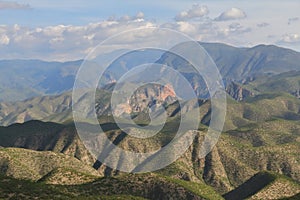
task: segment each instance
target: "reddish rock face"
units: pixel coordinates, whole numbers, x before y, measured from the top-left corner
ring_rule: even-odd
[[[162,93],[160,94],[163,101],[165,101],[167,97],[174,97],[175,99],[176,95],[176,94],[172,86],[173,85],[168,84],[164,86],[162,90]]]
[[[164,103],[171,103],[175,101],[176,101],[176,94],[172,86],[168,84],[164,86],[156,84],[151,84],[140,87],[138,90],[137,89],[134,93],[127,101],[126,103],[120,104],[116,107],[118,108],[114,110],[114,114],[118,115],[119,116],[125,113],[129,114],[133,112],[139,112],[144,111],[154,105],[161,105]]]

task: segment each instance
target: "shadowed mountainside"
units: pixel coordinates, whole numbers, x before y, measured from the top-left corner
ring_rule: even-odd
[[[244,183],[237,188],[222,196],[227,200],[232,200],[249,199],[253,200],[258,199],[270,200],[275,199],[279,199],[284,195],[291,196],[300,191],[300,185],[289,179],[283,176],[278,176],[278,175],[266,172],[261,172],[256,174]]]

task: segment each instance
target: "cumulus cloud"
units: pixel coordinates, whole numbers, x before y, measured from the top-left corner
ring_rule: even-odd
[[[242,46],[251,42],[267,40],[274,43],[281,40],[282,44],[290,44],[299,40],[299,34],[289,34],[282,37],[278,34],[272,38],[266,38],[268,33],[260,34],[268,29],[260,30],[256,27],[263,27],[269,25],[266,23],[251,23],[235,21],[228,21],[221,23],[207,17],[208,8],[196,9],[202,6],[195,5],[191,9],[184,11],[188,14],[180,14],[182,20],[173,21],[166,23],[161,23],[149,20],[145,18],[144,13],[140,12],[133,16],[110,17],[109,19],[79,26],[71,25],[60,25],[41,27],[30,27],[15,25],[0,25],[0,54],[2,59],[35,59],[65,61],[79,59],[83,59],[93,48],[106,39],[120,32],[137,28],[158,27],[173,29],[184,33],[197,40],[204,42],[219,42]],[[105,50],[108,54],[115,47],[122,49],[128,48],[131,43],[152,46],[157,42],[155,38],[151,38],[142,28],[138,35],[127,34],[111,45],[105,46]],[[205,20],[191,20],[189,19],[201,18],[201,15]],[[262,31],[256,35],[255,31]]]
[[[247,17],[246,13],[242,10],[238,8],[232,8],[224,12],[214,20],[219,21],[224,21],[231,20],[242,19]]]
[[[142,12],[138,12],[136,16],[137,19],[143,19],[144,17],[144,13]]]
[[[279,42],[286,43],[293,43],[300,42],[300,35],[298,34],[292,33],[294,34],[287,34],[283,35],[281,41]]]
[[[108,17],[110,18],[106,21],[120,21],[127,22],[134,21],[139,22],[144,21],[144,14],[143,12],[139,12],[134,16],[125,15],[119,18],[118,18],[114,16]]]
[[[208,7],[204,5],[205,6],[203,6],[196,4],[194,5],[193,5],[191,9],[183,11],[176,15],[175,20],[178,21],[186,21],[191,19],[200,18],[208,14],[209,12]]]
[[[0,38],[0,45],[8,45],[10,41],[10,39],[7,35],[3,34],[5,35],[1,35]]]
[[[229,42],[234,41],[234,38],[244,38],[240,36],[252,30],[248,27],[245,27],[238,23],[232,23],[222,28],[219,23],[212,20],[197,21],[197,24],[193,21],[175,21],[163,24],[159,24],[155,22],[145,19],[143,13],[138,13],[134,16],[112,17],[106,20],[95,23],[92,23],[80,26],[70,25],[60,25],[34,28],[16,25],[10,26],[0,26],[0,54],[2,58],[9,59],[19,58],[20,59],[31,59],[54,60],[64,61],[84,58],[93,48],[106,39],[123,31],[139,28],[157,27],[166,28],[170,28],[184,33],[197,40],[205,42]],[[139,44],[151,46],[157,41],[152,38],[145,32],[141,29],[138,35],[133,35],[127,34],[111,45],[106,47],[105,51],[110,52],[112,47],[120,47],[122,50],[128,48],[130,44]]]
[[[296,33],[288,33],[290,34],[286,34],[282,35],[280,39],[275,42],[275,44],[289,48],[296,49],[298,50],[296,51],[299,51],[300,39],[300,34]]]
[[[160,27],[164,27],[180,31],[190,36],[196,40],[204,42],[217,42],[226,43],[234,45],[240,45],[245,41],[244,36],[247,35],[253,31],[252,27],[246,26],[239,23],[232,23],[225,25],[221,25],[213,21],[208,21],[197,23],[187,21],[181,22],[177,22],[164,24]]]
[[[20,4],[16,2],[6,1],[0,1],[0,10],[8,9],[13,10],[13,9],[17,10],[26,9],[30,9],[30,5],[28,4]]]
[[[134,16],[123,17],[117,18],[113,18],[95,23],[92,23],[80,26],[70,25],[61,25],[42,27],[38,27],[32,28],[18,25],[8,26],[0,26],[0,53],[1,57],[9,59],[18,58],[29,59],[33,58],[47,60],[71,60],[84,58],[89,51],[107,38],[120,32],[137,28],[150,27],[157,26],[152,22],[144,20],[144,13],[138,13]],[[129,36],[119,43],[119,45],[125,45],[120,43],[124,43],[129,42],[134,42],[134,36]],[[146,39],[142,37],[142,42]]]

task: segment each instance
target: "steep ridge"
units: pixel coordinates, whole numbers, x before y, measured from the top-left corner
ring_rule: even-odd
[[[67,155],[71,156],[83,161],[87,164],[91,166],[95,161],[95,160],[86,149],[80,140],[73,126],[67,126],[48,122],[46,123],[38,121],[30,121],[23,124],[15,124],[8,127],[0,127],[0,136],[1,138],[0,142],[0,146],[7,147],[16,147],[29,149],[41,151],[51,151],[59,153],[63,153]]]
[[[266,77],[276,75],[287,72],[300,70],[299,64],[300,60],[299,53],[288,49],[280,48],[273,45],[261,45],[250,48],[237,48],[223,44],[215,43],[200,43],[212,58],[219,70],[222,77],[225,82],[225,87],[229,83],[228,89],[230,89],[230,83],[235,82],[233,83],[244,84],[250,82],[260,77]],[[208,98],[209,96],[206,84],[204,80],[186,60],[167,52],[156,62],[170,66],[181,73],[190,82],[198,97],[203,98]],[[234,96],[238,95],[237,92]]]
[[[72,103],[71,99],[72,99],[71,93],[67,92],[60,95],[52,96],[35,97],[24,101],[20,101],[11,103],[0,103],[0,120],[2,125],[8,125],[14,123],[22,123],[26,121],[33,120],[43,120],[47,121],[60,122],[67,121],[71,116],[70,110]],[[59,116],[55,116],[57,113]]]
[[[250,48],[237,48],[223,44],[217,43],[200,43],[209,54],[216,63],[224,79],[229,79],[234,81],[243,82],[248,80],[254,77],[267,75],[268,74],[279,74],[281,73],[296,70],[294,71],[300,70],[299,61],[300,61],[299,52],[294,51],[289,49],[279,47],[272,45],[260,45]]]

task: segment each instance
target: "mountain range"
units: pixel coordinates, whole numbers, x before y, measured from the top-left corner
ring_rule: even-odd
[[[51,95],[55,95],[72,89],[77,71],[83,62],[83,60],[68,62],[46,62],[39,60],[2,60],[0,63],[0,90],[1,94],[0,101],[4,102],[24,100],[36,96]],[[260,77],[270,77],[286,72],[299,71],[300,67],[300,53],[292,50],[270,45],[260,45],[250,48],[238,48],[219,43],[200,43],[202,47],[206,50],[218,67],[226,85],[232,82],[239,83],[246,83],[251,81]],[[112,63],[104,75],[104,80],[113,82],[123,73],[128,71],[139,64],[147,63],[152,59],[157,59],[156,63],[161,64],[167,64],[182,73],[191,83],[196,91],[206,86],[199,86],[199,80],[201,83],[201,77],[193,75],[188,69],[190,68],[188,63],[182,59],[167,52],[158,52],[151,50],[145,51],[135,51],[122,56]],[[206,96],[198,91],[199,96]],[[291,92],[298,94],[296,89]],[[112,51],[111,56],[116,55]]]
[[[209,154],[202,158],[200,152],[203,136],[207,133],[211,118],[211,101],[201,77],[193,72],[186,61],[166,52],[155,62],[171,66],[181,72],[190,82],[199,99],[177,99],[172,87],[155,84],[149,84],[139,88],[127,99],[128,105],[121,105],[116,112],[120,118],[125,114],[130,114],[136,124],[145,125],[149,123],[149,106],[162,105],[165,109],[168,117],[165,126],[158,134],[143,141],[128,135],[122,131],[112,116],[110,100],[116,81],[119,77],[119,68],[123,73],[154,55],[149,51],[146,57],[143,52],[137,51],[116,60],[108,70],[104,80],[110,83],[97,90],[95,109],[100,125],[112,142],[126,151],[145,152],[156,150],[167,144],[174,136],[182,115],[199,108],[200,124],[192,144],[184,154],[172,164],[158,171],[141,174],[124,173],[110,168],[96,159],[86,148],[77,132],[73,120],[71,91],[76,73],[82,61],[66,62],[67,63],[20,60],[0,61],[1,82],[0,115],[0,198],[8,199],[213,199],[237,200],[242,199],[299,199],[300,191],[300,94],[300,53],[271,45],[261,45],[251,48],[237,48],[223,44],[201,43],[217,65],[223,77],[227,95],[227,112],[223,131],[216,145]],[[160,162],[155,159],[144,165]],[[89,115],[82,123],[88,124]]]

